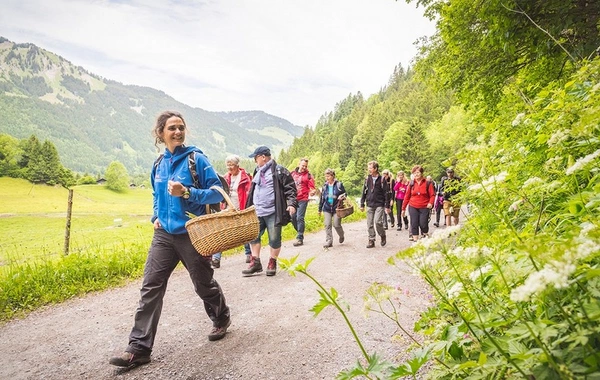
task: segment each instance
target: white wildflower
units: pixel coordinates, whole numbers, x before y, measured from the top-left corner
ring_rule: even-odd
[[[474,282],[482,275],[490,271],[492,268],[491,264],[487,264],[483,267],[481,267],[474,270],[469,276],[470,280]]]
[[[446,239],[453,235],[457,234],[461,227],[461,225],[456,225],[448,227],[441,229],[436,229],[434,233],[430,237],[429,239],[422,239],[418,241],[424,244],[428,244],[428,247],[442,242]]]
[[[483,181],[481,184],[474,184],[468,187],[468,190],[473,191],[477,191],[481,189],[485,189],[486,191],[490,191],[493,187],[495,185],[499,183],[504,182],[508,174],[506,171],[504,171]]]
[[[554,262],[550,264],[546,264],[542,270],[533,273],[525,280],[524,284],[514,289],[511,293],[510,298],[515,302],[524,302],[528,301],[534,296],[542,292],[550,285],[557,289],[568,287],[569,283],[568,278],[576,269],[575,265],[569,262]]]
[[[546,189],[548,192],[552,192],[562,187],[564,187],[564,185],[561,181],[557,180],[553,180],[549,185],[547,185]]]
[[[429,269],[438,265],[443,262],[444,258],[441,253],[436,251],[425,254],[412,256],[412,262],[413,266],[420,270],[424,270]]]
[[[591,255],[597,253],[600,249],[600,244],[590,239],[578,239],[582,242],[577,246],[575,253],[575,259],[582,260],[580,259],[585,259]]]
[[[488,143],[488,146],[492,147],[498,145],[498,139],[499,133],[500,132],[496,131],[491,134],[490,139]]]
[[[449,289],[447,295],[449,299],[452,299],[457,297],[458,296],[459,296],[463,289],[463,287],[462,283],[458,282],[457,282]]]
[[[485,257],[491,255],[493,252],[494,251],[490,248],[485,246],[481,248],[480,247],[479,253],[480,251],[481,256]]]
[[[436,266],[440,264],[444,259],[441,253],[439,252],[431,252],[424,257],[424,262],[425,266],[431,268]]]
[[[515,127],[521,124],[522,120],[525,116],[525,113],[519,113],[512,122],[512,126]]]
[[[570,175],[582,169],[599,156],[600,156],[600,149],[584,157],[580,158],[570,167],[566,170],[566,175]]]
[[[517,211],[520,204],[524,202],[523,201],[522,199],[516,201],[510,205],[508,211],[511,212],[515,212]]]
[[[537,177],[532,177],[525,181],[523,185],[523,188],[531,187],[545,183],[541,178]]]
[[[583,238],[590,234],[589,233],[589,232],[595,229],[596,229],[596,227],[593,223],[589,222],[585,222],[581,224],[581,230],[579,236],[581,238]]]
[[[556,156],[552,158],[551,158],[546,161],[544,165],[546,169],[552,168],[558,164],[562,163],[563,159],[564,158],[560,156]]]
[[[454,256],[460,259],[467,261],[474,258],[478,257],[480,253],[484,248],[481,249],[477,247],[472,246],[468,247],[461,247],[459,246],[449,251],[448,253],[450,256]]]
[[[569,138],[569,131],[564,129],[554,132],[547,142],[547,146],[551,147],[561,143]]]
[[[528,155],[529,153],[529,151],[524,146],[520,145],[518,148],[519,152],[524,156]]]

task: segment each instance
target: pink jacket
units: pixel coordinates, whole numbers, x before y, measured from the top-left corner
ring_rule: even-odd
[[[405,196],[409,183],[408,181],[406,184],[404,184],[400,182],[396,182],[394,189],[396,199],[398,199],[403,200]]]

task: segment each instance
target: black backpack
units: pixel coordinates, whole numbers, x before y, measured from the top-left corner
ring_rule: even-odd
[[[432,181],[426,180],[426,186],[427,196],[430,197],[429,190],[432,184]],[[414,186],[414,180],[411,180],[409,184],[409,188],[411,192]],[[435,193],[435,188],[434,190],[434,195]]]

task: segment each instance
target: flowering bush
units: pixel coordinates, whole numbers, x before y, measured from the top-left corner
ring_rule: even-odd
[[[550,88],[541,92],[531,108],[517,115],[511,123],[494,122],[476,143],[467,147],[458,155],[457,170],[469,186],[460,195],[463,204],[468,204],[470,212],[461,228],[446,228],[389,260],[405,260],[428,281],[439,302],[425,314],[416,327],[429,338],[428,353],[440,363],[428,375],[434,379],[455,378],[600,379],[600,175],[600,61],[596,60],[580,69],[573,79],[561,88]]]

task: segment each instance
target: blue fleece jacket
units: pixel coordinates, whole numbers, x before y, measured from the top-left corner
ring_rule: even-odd
[[[152,223],[158,218],[164,230],[171,234],[186,234],[185,224],[190,218],[186,215],[186,211],[198,216],[206,214],[205,205],[223,202],[223,196],[216,190],[210,190],[211,185],[221,187],[221,183],[215,171],[207,158],[200,149],[194,146],[178,146],[172,154],[167,148],[161,161],[153,167],[150,180],[153,188],[153,212]],[[181,197],[171,196],[168,192],[168,180],[180,182],[190,190],[190,197],[187,201]],[[199,188],[193,188],[194,182],[188,164],[188,155],[196,151],[195,158]]]

